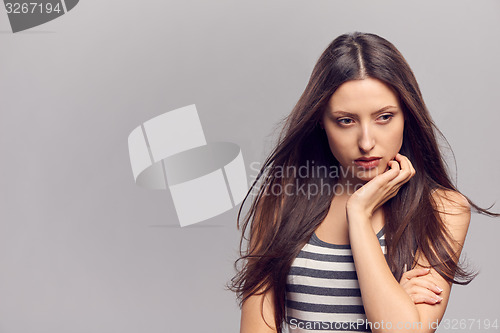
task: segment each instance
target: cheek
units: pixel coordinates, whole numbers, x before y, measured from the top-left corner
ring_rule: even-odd
[[[330,150],[336,159],[340,162],[344,160],[346,155],[350,151],[352,151],[352,147],[351,140],[348,135],[336,133],[335,132],[331,132],[327,134]]]
[[[387,136],[386,145],[395,156],[400,150],[402,146],[403,140],[403,129],[402,127],[390,132]]]

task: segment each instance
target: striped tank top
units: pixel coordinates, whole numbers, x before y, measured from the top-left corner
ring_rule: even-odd
[[[292,333],[321,331],[326,332],[370,332],[363,305],[350,245],[340,245],[328,243],[320,240],[314,232],[309,241],[301,250],[293,262],[287,277],[286,290],[286,319],[288,332]],[[384,256],[386,251],[384,227],[377,234]]]

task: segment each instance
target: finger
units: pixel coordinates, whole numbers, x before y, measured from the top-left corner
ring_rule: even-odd
[[[406,279],[410,279],[416,277],[425,275],[429,273],[431,269],[427,268],[414,268],[404,273],[403,275]]]
[[[432,297],[426,296],[428,295],[416,294],[411,294],[410,297],[414,303],[415,304],[428,304],[433,305],[441,302],[443,300],[441,299]]]
[[[413,298],[415,303],[415,301],[423,302],[431,304],[435,304],[440,302],[444,299],[442,297],[425,288],[415,286],[406,290],[405,290],[408,294],[412,296],[412,300]]]
[[[412,171],[412,167],[411,163],[407,157],[399,153],[398,153],[395,158],[399,163],[401,166],[401,173],[400,171],[401,179],[405,182],[409,180],[413,175]]]
[[[390,181],[394,179],[399,175],[400,171],[400,167],[398,162],[393,160],[392,160],[388,162],[388,165],[386,171],[378,176],[379,182],[382,184],[388,183]]]
[[[389,181],[388,185],[398,190],[401,187],[410,180],[412,176],[410,171],[406,169],[404,171],[402,168],[398,175]]]
[[[407,163],[404,164],[407,164],[410,171],[415,171],[415,170],[409,158],[406,156],[400,153],[398,153],[395,157],[395,159],[401,162],[402,161]]]
[[[397,171],[401,170],[400,163],[397,161],[393,159],[388,162],[390,168],[392,169],[399,170]]]
[[[410,178],[414,176],[416,172],[416,171],[408,157],[404,156],[406,155],[398,154],[402,156],[403,156],[406,161],[407,161],[411,176],[410,177]]]
[[[412,174],[412,176],[416,174],[416,171],[414,167],[413,166],[413,165],[409,159],[408,160],[411,170]]]
[[[425,295],[410,295],[411,298],[415,305],[416,304],[428,304],[432,305],[436,304],[440,302],[438,299],[426,297]]]
[[[427,289],[437,295],[441,293],[444,290],[438,286],[433,279],[427,275],[425,276],[418,276],[411,279],[407,280],[400,284],[405,288],[409,288],[416,287],[423,288]]]

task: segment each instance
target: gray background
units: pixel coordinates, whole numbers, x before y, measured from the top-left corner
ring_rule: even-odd
[[[377,33],[394,43],[405,56],[415,72],[431,114],[449,141],[456,155],[459,189],[484,208],[500,198],[499,109],[500,1],[422,1],[402,4],[398,1],[165,1],[85,0],[63,17],[25,32],[12,35],[4,8],[0,10],[0,332],[86,332],[237,332],[241,315],[233,294],[222,288],[231,277],[240,237],[235,225],[237,208],[192,227],[180,228],[169,192],[145,190],[134,184],[128,155],[127,136],[136,126],[157,115],[193,103],[197,105],[207,141],[229,141],[241,145],[250,181],[255,174],[249,164],[264,160],[276,136],[271,132],[280,118],[290,112],[304,88],[317,58],[332,39],[344,32],[356,30]],[[446,319],[500,319],[498,276],[500,221],[474,214],[465,247],[468,258],[482,273],[468,287],[454,286]]]

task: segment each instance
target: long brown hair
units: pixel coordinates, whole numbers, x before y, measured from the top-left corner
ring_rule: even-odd
[[[408,157],[416,171],[415,176],[400,189],[397,195],[384,204],[387,262],[395,278],[399,281],[403,273],[403,266],[414,267],[417,252],[425,256],[432,267],[449,282],[467,285],[477,273],[467,271],[461,266],[450,242],[451,238],[439,216],[437,206],[430,192],[436,189],[458,191],[451,181],[437,142],[436,133],[445,138],[435,125],[424,103],[419,87],[412,71],[402,55],[390,42],[374,34],[354,32],[342,35],[332,41],[317,61],[307,86],[292,112],[286,117],[277,144],[265,161],[240,208],[237,219],[240,230],[240,216],[243,205],[251,192],[259,188],[241,228],[240,257],[234,264],[238,272],[228,285],[229,289],[237,293],[241,305],[251,295],[264,293],[272,288],[274,295],[275,324],[278,332],[282,332],[286,314],[286,279],[293,260],[326,216],[334,194],[317,190],[334,186],[340,177],[327,171],[340,166],[330,150],[325,132],[320,128],[319,123],[329,99],[339,86],[347,81],[370,77],[383,81],[396,92],[405,116],[403,142],[400,153]],[[312,166],[327,172],[303,175],[296,171],[302,166]],[[464,196],[477,212],[492,216],[500,216],[478,206]],[[247,251],[242,251],[243,239],[248,240]],[[245,235],[250,221],[249,240]],[[244,259],[244,265],[239,269],[237,263]]]

